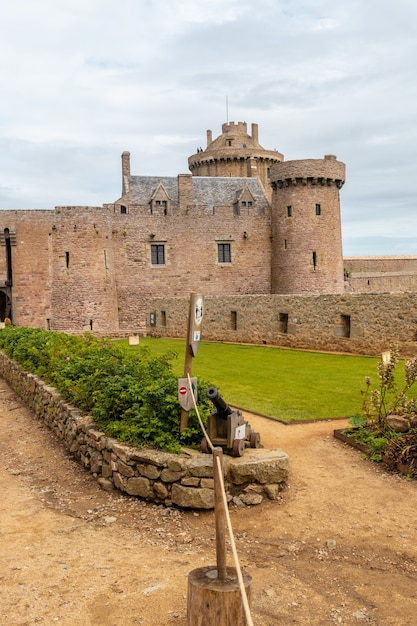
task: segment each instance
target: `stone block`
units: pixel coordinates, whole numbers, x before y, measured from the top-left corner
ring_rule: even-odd
[[[157,466],[153,465],[143,464],[137,464],[136,466],[137,470],[141,476],[144,476],[152,480],[159,478],[160,474],[160,470]]]
[[[230,463],[230,476],[233,483],[237,485],[243,484],[247,482],[257,482],[262,484],[281,483],[287,481],[289,462],[288,455],[279,449],[271,450],[261,448],[257,449],[247,449],[242,457],[233,458]]]
[[[187,487],[175,483],[172,487],[171,497],[172,503],[183,508],[202,509],[209,509],[214,508],[214,491],[210,489],[206,489]]]
[[[151,494],[151,489],[150,482],[147,478],[143,477],[134,477],[128,479],[126,485],[126,491],[128,494],[145,498],[149,497]]]
[[[200,478],[196,477],[183,477],[181,480],[181,484],[185,486],[193,487],[197,487],[200,486]]]
[[[191,475],[200,477],[213,478],[213,458],[211,454],[199,454],[192,458],[188,464],[188,469]],[[230,461],[230,457],[223,455],[223,475],[226,476],[228,468]]]
[[[168,496],[169,493],[167,488],[163,483],[159,482],[155,482],[153,485],[153,489],[158,498],[162,499],[160,500],[165,500]]]
[[[172,471],[166,468],[162,470],[161,475],[161,480],[164,482],[172,483],[178,481],[182,478],[183,474],[183,472],[179,471]]]
[[[122,475],[126,477],[132,477],[136,474],[135,473],[133,469],[130,465],[128,465],[121,461],[117,461],[117,471]]]
[[[126,485],[125,483],[126,479],[116,472],[114,472],[113,475],[113,480],[115,487],[121,491],[125,492],[126,490]]]
[[[208,478],[202,478],[200,484],[200,486],[201,488],[214,489],[214,479]]]

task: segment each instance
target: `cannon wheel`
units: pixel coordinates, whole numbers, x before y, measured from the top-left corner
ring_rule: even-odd
[[[239,457],[243,456],[245,449],[245,443],[243,439],[235,439],[233,442],[232,452],[232,456],[237,457]]]
[[[260,446],[260,433],[252,431],[250,435],[250,447],[253,448],[259,448]]]
[[[201,441],[200,447],[202,452],[208,454],[212,453],[211,452],[211,448],[210,448],[207,440],[205,436]]]

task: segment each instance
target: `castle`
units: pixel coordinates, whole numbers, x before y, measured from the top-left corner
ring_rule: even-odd
[[[53,210],[0,210],[0,320],[10,316],[14,324],[74,332],[89,330],[103,334],[151,333],[181,335],[181,302],[192,292],[200,292],[211,299],[214,307],[205,323],[208,337],[303,346],[299,326],[288,305],[279,305],[268,321],[252,309],[255,301],[271,302],[314,301],[319,309],[328,298],[348,298],[391,291],[416,291],[417,257],[343,258],[339,193],[345,181],[345,165],[329,154],[322,159],[287,161],[277,150],[266,150],[259,144],[257,124],[252,124],[250,135],[245,122],[223,124],[221,135],[213,140],[211,131],[207,131],[207,145],[188,158],[190,174],[180,174],[176,177],[131,175],[129,151],[122,154],[122,182],[120,199],[100,207],[81,206],[57,207]],[[344,312],[338,313],[332,332],[337,349],[339,338],[357,339],[364,335],[344,304]],[[223,326],[214,312],[229,302]],[[372,342],[364,341],[352,351],[369,351]],[[305,338],[315,336],[306,325]],[[324,331],[323,341],[329,345]]]

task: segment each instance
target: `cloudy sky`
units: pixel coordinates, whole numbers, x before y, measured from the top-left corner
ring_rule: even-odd
[[[187,159],[200,146],[205,147],[207,128],[217,137],[225,121],[258,122],[260,143],[267,149],[278,149],[288,159],[319,158],[332,153],[347,165],[347,181],[341,192],[344,255],[417,254],[417,3],[413,0],[285,0],[102,0],[14,0],[3,4],[0,14],[0,209],[29,208],[47,209],[59,205],[101,205],[119,198],[121,187],[121,151],[130,150],[133,175],[175,175],[188,172]]]

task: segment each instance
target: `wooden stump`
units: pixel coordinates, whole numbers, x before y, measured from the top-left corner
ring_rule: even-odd
[[[192,570],[188,576],[187,626],[246,626],[247,622],[236,571],[234,567],[227,567],[226,580],[218,580],[216,566],[207,566]],[[251,577],[246,574],[242,574],[247,597],[250,606],[250,591]]]

